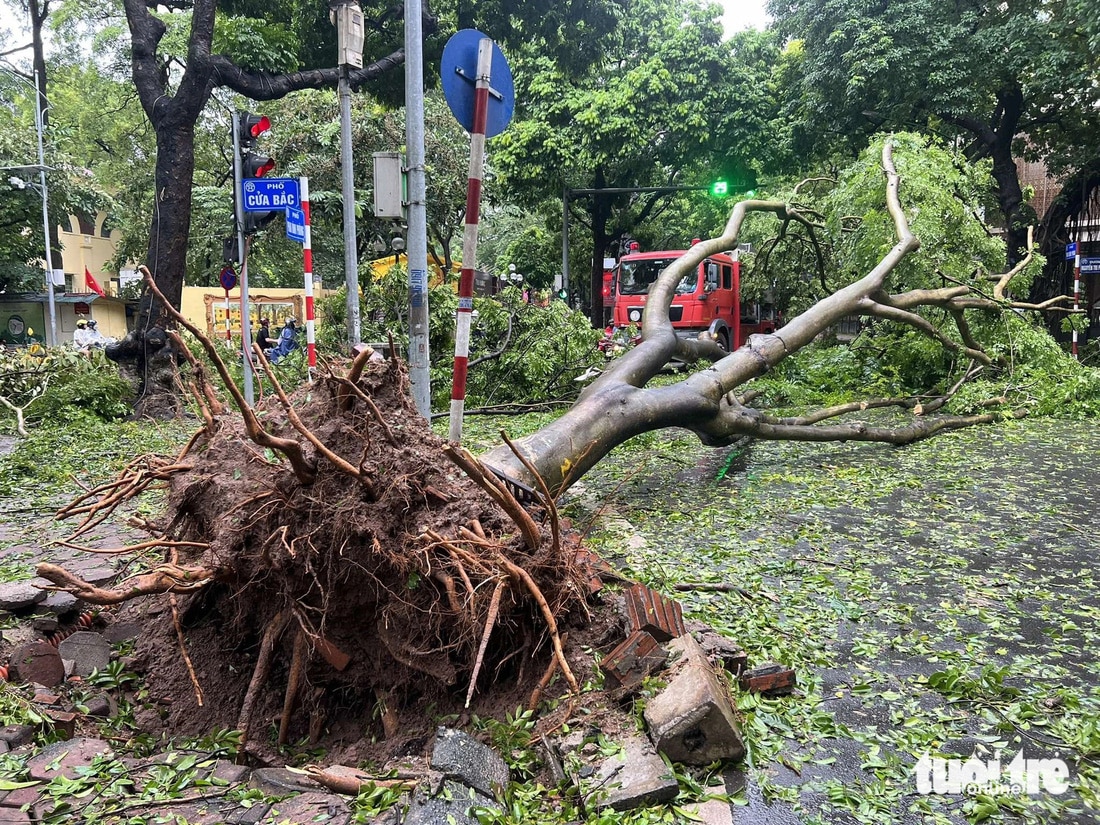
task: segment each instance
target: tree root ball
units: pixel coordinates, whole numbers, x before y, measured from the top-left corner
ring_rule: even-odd
[[[280,740],[328,744],[395,735],[394,715],[413,707],[460,708],[468,693],[481,697],[490,684],[514,682],[521,673],[536,679],[545,669],[558,633],[547,621],[583,620],[586,584],[574,564],[576,541],[551,529],[553,502],[531,509],[540,539],[535,547],[499,504],[496,494],[461,471],[408,399],[405,367],[393,361],[368,364],[361,374],[329,374],[284,399],[269,395],[254,406],[256,419],[269,436],[298,443],[307,473],[249,428],[246,414],[213,417],[171,474],[166,512],[158,524],[162,569],[206,571],[207,579],[182,581],[169,592],[127,602],[123,612],[144,625],[135,656],[143,665],[157,719],[147,718],[169,734],[201,734],[217,728],[240,728],[256,753],[271,753]]]

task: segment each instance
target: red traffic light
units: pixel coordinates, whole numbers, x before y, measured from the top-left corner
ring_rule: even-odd
[[[250,154],[243,158],[242,165],[242,177],[247,178],[255,178],[262,177],[275,169],[275,161],[269,157],[260,155]]]
[[[248,115],[246,119],[246,129],[253,139],[261,137],[261,135],[270,130],[271,126],[270,120],[267,116],[259,115]]]
[[[242,146],[251,146],[255,144],[256,140],[271,129],[271,123],[269,117],[239,110],[236,114],[239,126],[239,139]]]

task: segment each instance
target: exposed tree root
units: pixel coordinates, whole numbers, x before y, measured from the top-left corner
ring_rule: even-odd
[[[260,694],[261,689],[265,686],[274,656],[276,643],[279,637],[289,622],[292,615],[286,610],[281,610],[275,617],[263,635],[256,664],[243,701],[237,727],[241,734],[239,748],[243,751],[247,745],[256,701]]]
[[[37,575],[54,583],[60,589],[70,592],[86,602],[102,605],[120,604],[141,596],[160,593],[193,593],[214,579],[214,571],[201,567],[185,567],[168,564],[161,565],[151,572],[130,578],[124,584],[130,583],[127,587],[115,590],[102,589],[83,580],[65,569],[49,563],[39,563],[36,568]]]

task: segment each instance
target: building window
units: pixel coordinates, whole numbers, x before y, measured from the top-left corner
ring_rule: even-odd
[[[80,234],[93,236],[96,234],[94,218],[85,214],[81,213],[76,216],[78,220],[80,228]]]

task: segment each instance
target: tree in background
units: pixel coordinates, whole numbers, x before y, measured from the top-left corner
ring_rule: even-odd
[[[562,190],[705,184],[715,177],[751,171],[755,143],[740,138],[759,124],[744,112],[752,107],[743,100],[753,94],[746,77],[754,66],[738,72],[728,44],[723,43],[715,7],[704,8],[676,0],[648,0],[633,5],[618,27],[600,42],[598,60],[583,72],[553,63],[535,42],[512,53],[517,84],[516,122],[492,144],[493,160],[510,193],[528,208],[560,196]],[[602,255],[614,238],[632,230],[660,206],[660,197],[607,194],[587,199],[585,221],[592,234],[591,280],[592,322],[601,326]]]
[[[1027,226],[1040,223],[1040,249],[1055,264],[1057,249],[1066,242],[1065,222],[1100,184],[1100,152],[1094,137],[1100,127],[1100,88],[1097,84],[1095,5],[1081,0],[1054,0],[1043,4],[1014,2],[993,4],[971,0],[894,0],[874,5],[848,0],[770,0],[769,9],[781,34],[797,40],[802,62],[791,91],[791,112],[799,117],[795,135],[808,157],[822,157],[833,150],[858,151],[876,130],[913,127],[965,142],[968,160],[991,159],[1000,224],[1007,230],[1010,259],[1018,260],[1027,252]],[[1065,184],[1048,216],[1035,216],[1020,183],[1016,161],[1038,159]]]

